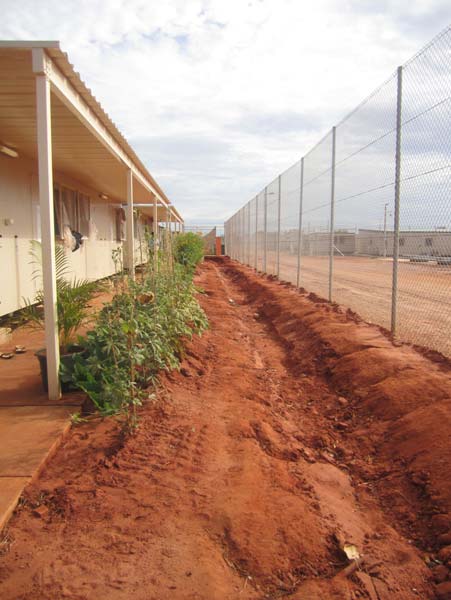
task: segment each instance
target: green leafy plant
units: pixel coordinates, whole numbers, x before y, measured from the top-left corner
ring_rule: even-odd
[[[174,257],[177,262],[185,267],[189,271],[193,272],[198,263],[203,259],[204,253],[204,246],[202,238],[193,232],[188,232],[177,235],[174,242]]]
[[[84,344],[87,350],[86,355],[76,357],[73,377],[76,385],[87,393],[98,410],[105,415],[121,413],[126,414],[126,426],[129,431],[136,427],[136,409],[149,394],[148,389],[156,384],[159,372],[178,368],[183,351],[184,340],[202,332],[208,325],[206,317],[195,297],[196,290],[191,276],[181,264],[171,266],[169,258],[160,254],[156,266],[153,260],[149,262],[145,276],[139,282],[128,279],[127,283],[99,313],[94,329],[87,334]]]
[[[70,277],[70,263],[63,246],[56,245],[55,250],[56,280],[57,302],[58,331],[60,350],[63,354],[75,343],[78,329],[86,322],[89,316],[89,303],[100,288],[100,283]],[[24,299],[25,307],[21,313],[26,325],[44,329],[44,312],[43,308],[44,294],[43,290],[39,289],[34,299]],[[30,254],[33,267],[32,277],[36,280],[42,280],[42,254],[40,242],[33,240],[31,244]]]

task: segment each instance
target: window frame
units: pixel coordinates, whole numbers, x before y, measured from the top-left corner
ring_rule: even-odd
[[[54,210],[55,218],[55,235],[59,240],[63,239],[64,225],[68,225],[72,230],[80,232],[83,239],[89,238],[89,223],[91,216],[91,197],[90,195],[75,188],[58,182],[54,182],[53,189]],[[73,194],[73,198],[74,206],[72,207],[73,217],[76,223],[65,223],[63,217],[64,216],[63,195],[64,191],[68,192]],[[86,201],[88,209],[88,217],[82,228],[81,207],[81,200]],[[84,233],[80,229],[85,229]]]

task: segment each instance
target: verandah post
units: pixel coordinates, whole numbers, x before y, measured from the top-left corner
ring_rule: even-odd
[[[50,83],[48,75],[52,65],[48,63],[43,49],[35,48],[32,55],[33,65],[33,70],[36,74],[36,108],[39,192],[42,241],[42,262],[44,305],[45,335],[47,367],[48,396],[50,400],[58,400],[61,394],[60,390],[59,373],[60,358],[58,326],[55,252],[53,180]]]
[[[134,219],[133,196],[133,174],[131,169],[127,169],[127,201],[126,224],[126,234],[127,256],[127,265],[129,277],[134,278]]]

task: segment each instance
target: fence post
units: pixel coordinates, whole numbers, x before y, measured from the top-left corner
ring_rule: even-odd
[[[240,211],[237,211],[236,215],[235,234],[236,245],[235,256],[235,260],[239,261],[240,243]]]
[[[279,175],[278,180],[278,225],[277,232],[276,265],[276,275],[279,279],[280,269],[280,241],[281,219],[281,175]]]
[[[235,259],[236,244],[235,237],[235,215],[231,218],[230,223],[230,250],[229,254],[230,258]]]
[[[224,237],[225,253],[226,256],[229,256],[230,238],[230,224],[231,226],[230,219],[227,223],[227,232],[225,229],[224,233]]]
[[[401,124],[402,112],[402,68],[400,65],[397,70],[397,90],[396,135],[395,168],[395,187],[394,210],[394,227],[393,250],[392,287],[391,324],[391,332],[395,337],[397,328],[397,303],[398,281],[399,240],[400,202],[401,155],[401,138],[402,128]]]
[[[299,212],[298,235],[298,245],[297,268],[297,276],[296,285],[299,289],[300,283],[300,276],[301,258],[302,236],[303,199],[303,190],[304,168],[304,157],[301,160],[300,184],[299,207]]]
[[[240,262],[245,265],[246,255],[246,250],[245,223],[245,212],[246,206],[243,206],[242,210],[241,211],[241,255]]]
[[[236,213],[233,217],[232,228],[232,257],[235,261],[237,258],[237,216]]]
[[[258,194],[255,199],[255,270],[259,269],[258,268],[258,203]]]
[[[247,265],[251,267],[251,202],[249,201],[247,207],[248,205],[247,226]]]
[[[332,129],[332,156],[331,179],[331,195],[330,218],[330,228],[329,251],[329,301],[332,302],[333,277],[334,255],[334,222],[335,200],[335,164],[336,142],[336,128],[335,125]]]
[[[264,196],[264,237],[263,244],[264,242],[263,263],[263,272],[266,273],[267,271],[267,187],[265,187]]]
[[[237,224],[237,259],[240,263],[241,261],[241,208],[238,213]]]

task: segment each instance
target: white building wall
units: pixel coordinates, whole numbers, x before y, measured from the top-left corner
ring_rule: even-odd
[[[30,242],[34,239],[40,240],[40,226],[37,171],[34,162],[23,158],[13,159],[0,155],[0,316],[15,311],[24,306],[24,298],[33,299],[40,282],[33,280],[30,253]],[[111,251],[122,244],[116,241],[115,210],[113,206],[96,202],[99,192],[88,187],[61,174],[54,173],[54,182],[69,186],[89,195],[91,199],[91,219],[93,226],[89,237],[76,252],[67,251],[73,267],[73,275],[78,278],[99,279],[110,275],[116,272]]]

